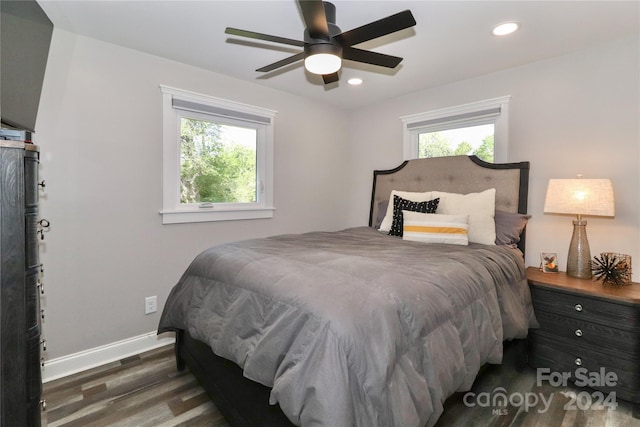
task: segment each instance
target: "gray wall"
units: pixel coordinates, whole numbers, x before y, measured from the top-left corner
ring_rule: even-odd
[[[341,213],[347,205],[348,195],[342,189],[349,172],[344,156],[347,120],[343,115],[305,99],[244,82],[56,29],[54,35],[38,121],[37,143],[42,147],[41,177],[48,183],[40,212],[53,224],[42,249],[47,293],[45,303],[47,313],[44,328],[49,345],[48,360],[153,331],[157,326],[160,313],[144,316],[144,297],[156,295],[161,309],[170,290],[194,256],[210,245],[236,240],[285,233],[338,229],[345,223]],[[161,224],[162,109],[159,83],[239,102],[276,110],[274,145],[275,156],[274,203],[276,209],[273,219],[166,225]]]
[[[640,206],[639,39],[622,41],[394,99],[357,111],[338,111],[309,100],[55,29],[39,114],[37,139],[42,151],[41,175],[47,180],[47,190],[42,202],[42,213],[53,224],[42,249],[45,272],[47,318],[44,328],[49,345],[48,358],[60,357],[143,334],[156,329],[159,314],[144,316],[144,297],[157,294],[159,307],[192,258],[201,250],[218,243],[283,233],[338,229],[367,224],[372,170],[394,167],[402,161],[402,116],[511,94],[509,161],[531,160],[529,211],[533,216],[528,232],[527,265],[538,265],[539,251],[557,252],[563,268],[571,232],[571,218],[542,214],[547,179],[573,177],[579,172],[589,178],[613,178],[617,201],[615,219],[589,219],[588,232],[593,254],[606,250],[627,253],[640,263]],[[169,225],[161,225],[161,96],[158,87],[160,83],[279,111],[275,123],[275,218],[267,220]]]
[[[640,52],[638,38],[598,46],[582,51],[393,99],[388,102],[357,111],[352,116],[349,139],[351,166],[354,176],[349,192],[354,198],[350,206],[349,225],[355,225],[369,210],[371,169],[384,169],[396,166],[402,161],[402,126],[399,117],[506,95],[512,95],[509,110],[509,138],[508,161],[531,161],[529,212],[533,216],[527,229],[527,265],[539,266],[539,252],[557,252],[561,269],[565,269],[567,253],[572,231],[572,217],[544,214],[543,209],[547,183],[550,178],[575,178],[580,172],[586,178],[612,178],[616,200],[616,218],[587,218],[587,231],[592,255],[605,251],[627,253],[640,265]],[[635,270],[634,281],[640,281],[640,266]]]

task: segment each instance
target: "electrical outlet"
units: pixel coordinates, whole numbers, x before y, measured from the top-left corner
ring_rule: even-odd
[[[157,296],[153,296],[149,297],[145,297],[145,314],[149,314],[153,313],[157,311]]]

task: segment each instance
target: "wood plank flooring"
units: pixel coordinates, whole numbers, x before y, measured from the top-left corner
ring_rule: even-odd
[[[43,426],[58,427],[100,427],[107,426],[130,427],[230,427],[189,372],[176,372],[173,347],[168,346],[45,384],[44,397],[47,402],[47,411],[43,412]],[[467,427],[471,426],[496,427],[640,427],[640,419],[633,417],[634,406],[619,399],[616,410],[591,407],[585,410],[565,410],[564,406],[570,401],[572,392],[577,393],[583,390],[570,387],[556,388],[547,385],[537,386],[535,370],[528,368],[520,374],[515,369],[515,346],[506,346],[504,364],[487,366],[476,381],[472,390],[477,395],[484,392],[490,394],[498,387],[504,387],[507,393],[542,393],[546,398],[553,397],[547,411],[541,413],[536,409],[544,407],[541,403],[525,412],[524,406],[490,407],[477,405],[472,408],[465,404],[465,393],[458,393],[447,400],[444,412],[435,427]],[[475,401],[467,397],[466,402]]]
[[[47,404],[47,410],[43,412],[43,426],[56,427],[96,427],[101,426],[138,427],[229,427],[226,421],[191,374],[187,371],[177,372],[172,345],[161,348],[81,373],[44,384],[44,394]]]

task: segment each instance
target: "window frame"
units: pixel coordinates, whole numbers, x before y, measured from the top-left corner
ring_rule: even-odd
[[[272,218],[275,209],[273,205],[273,124],[276,111],[235,102],[163,85],[160,85],[162,95],[163,125],[162,137],[163,141],[163,204],[161,212],[163,224]],[[256,129],[256,183],[257,187],[256,202],[248,203],[216,203],[180,204],[180,119],[183,117],[212,121],[225,125],[248,127]],[[175,102],[194,107],[175,107]]]
[[[404,160],[417,159],[419,154],[419,134],[461,128],[484,124],[494,124],[494,163],[500,163],[507,162],[508,156],[508,123],[510,95],[477,102],[399,117],[403,125],[403,152]]]

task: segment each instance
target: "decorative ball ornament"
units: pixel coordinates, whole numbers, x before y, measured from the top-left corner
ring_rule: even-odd
[[[594,255],[594,259],[592,262],[592,269],[594,280],[602,280],[603,284],[606,285],[622,286],[630,284],[630,273],[631,265],[623,258],[619,258],[616,254],[608,253],[602,253],[599,257]]]

